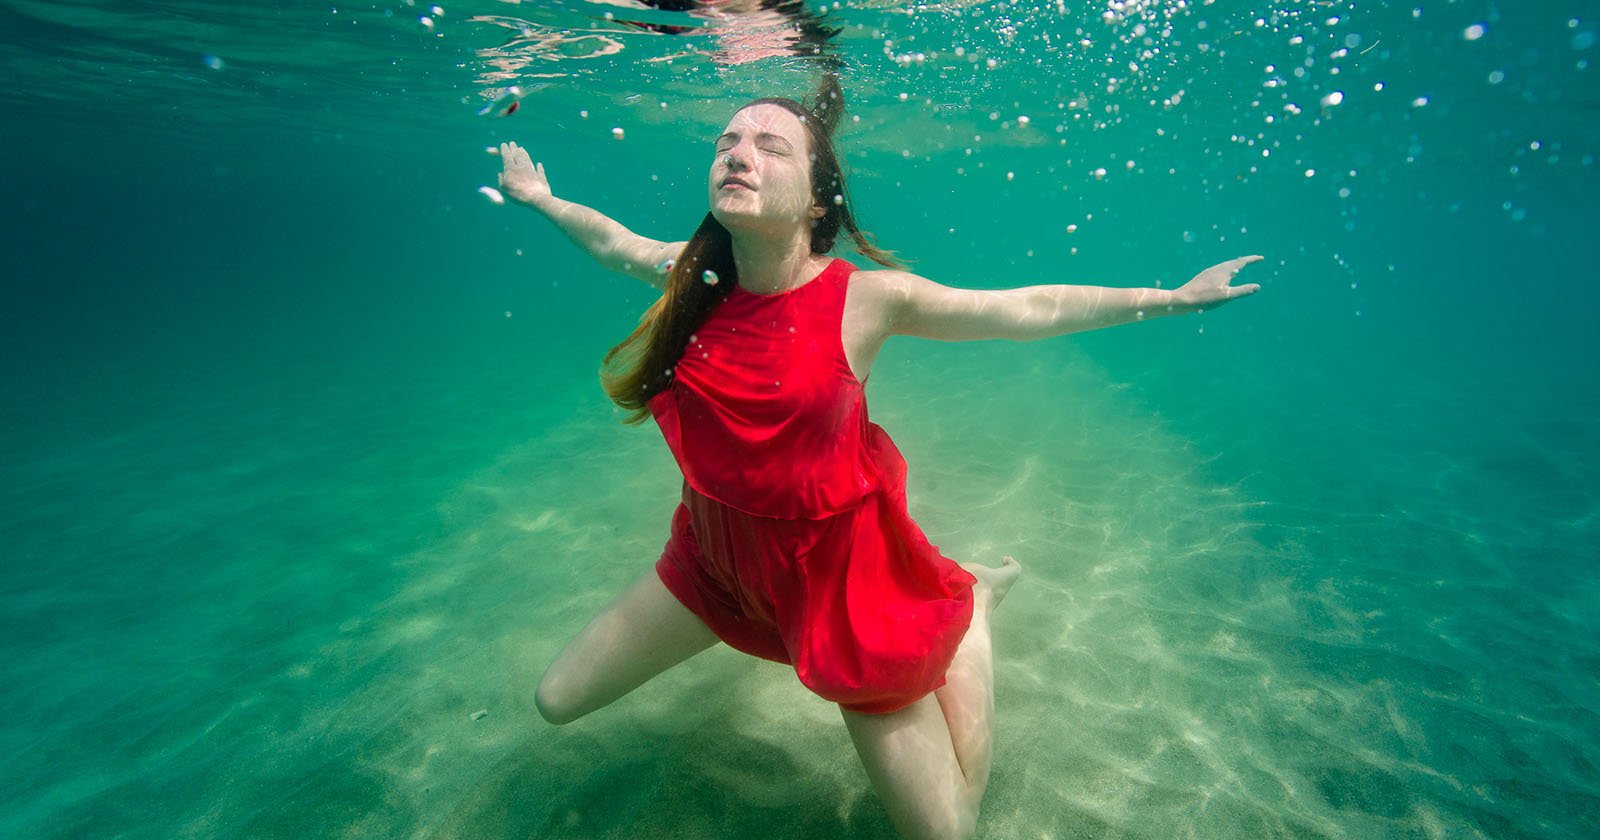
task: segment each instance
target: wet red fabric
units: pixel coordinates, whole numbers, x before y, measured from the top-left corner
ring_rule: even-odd
[[[684,497],[657,570],[666,587],[728,644],[747,653],[794,665],[800,681],[817,694],[856,712],[883,713],[900,709],[938,687],[971,620],[973,577],[931,545],[906,511],[904,460],[884,431],[868,420],[862,390],[844,355],[839,332],[852,265],[837,259],[809,283],[783,294],[757,295],[736,287],[699,330],[674,371],[674,384],[651,400],[650,408],[685,476]]]

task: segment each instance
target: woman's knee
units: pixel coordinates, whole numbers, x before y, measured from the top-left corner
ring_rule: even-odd
[[[568,685],[552,668],[541,680],[536,690],[535,704],[541,716],[550,724],[561,725],[575,721],[587,713]]]

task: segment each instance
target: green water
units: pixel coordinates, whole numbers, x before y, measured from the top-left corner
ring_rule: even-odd
[[[651,300],[648,286],[599,272],[536,215],[482,198],[498,167],[484,146],[515,139],[545,164],[555,190],[659,239],[684,238],[702,214],[710,140],[744,98],[805,93],[819,60],[786,55],[756,59],[690,16],[587,2],[357,5],[184,3],[0,2],[4,291],[0,327],[0,835],[15,837],[886,837],[892,833],[835,711],[776,665],[713,649],[576,725],[549,727],[532,708],[533,685],[562,644],[659,554],[681,481],[654,428],[622,428],[593,378],[599,359]],[[1049,4],[962,1],[914,6],[857,0],[824,10],[853,114],[839,138],[861,222],[941,283],[994,288],[1045,282],[1172,286],[1221,259],[1259,252],[1262,294],[1218,311],[1032,344],[891,342],[875,366],[868,401],[909,459],[912,513],[950,557],[993,563],[1012,553],[1027,571],[996,616],[997,759],[980,837],[1591,837],[1600,832],[1599,378],[1594,360],[1600,135],[1595,3],[1347,2]],[[517,113],[495,120],[474,112],[513,81],[529,90]],[[675,36],[624,25],[616,17],[701,28]]]

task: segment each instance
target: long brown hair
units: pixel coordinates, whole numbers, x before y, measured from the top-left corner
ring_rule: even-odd
[[[738,281],[730,232],[708,212],[669,272],[664,293],[643,315],[636,329],[604,356],[600,375],[603,388],[616,405],[628,411],[622,421],[634,425],[649,416],[648,400],[667,387],[689,339]],[[824,74],[809,107],[788,98],[759,98],[739,109],[765,104],[781,107],[798,117],[809,135],[813,205],[824,208],[825,215],[812,221],[810,251],[818,255],[830,252],[842,227],[862,255],[889,268],[902,267],[892,254],[876,247],[857,225],[851,211],[845,181],[831,137],[844,111],[844,98],[835,75]],[[718,282],[705,283],[706,271],[714,272]]]

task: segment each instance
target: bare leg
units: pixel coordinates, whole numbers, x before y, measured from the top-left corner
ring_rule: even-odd
[[[963,566],[976,576],[974,619],[946,675],[946,685],[904,709],[888,715],[869,715],[842,710],[845,722],[873,785],[901,836],[909,838],[967,838],[975,831],[979,807],[988,782],[992,757],[993,667],[989,622],[990,614],[1020,573],[1021,566],[1008,556],[1001,567]]]
[[[570,642],[546,671],[537,689],[536,703],[542,716],[550,723],[568,723],[614,701],[660,673],[714,645],[719,640],[705,624],[670,593],[652,568],[607,606]]]

